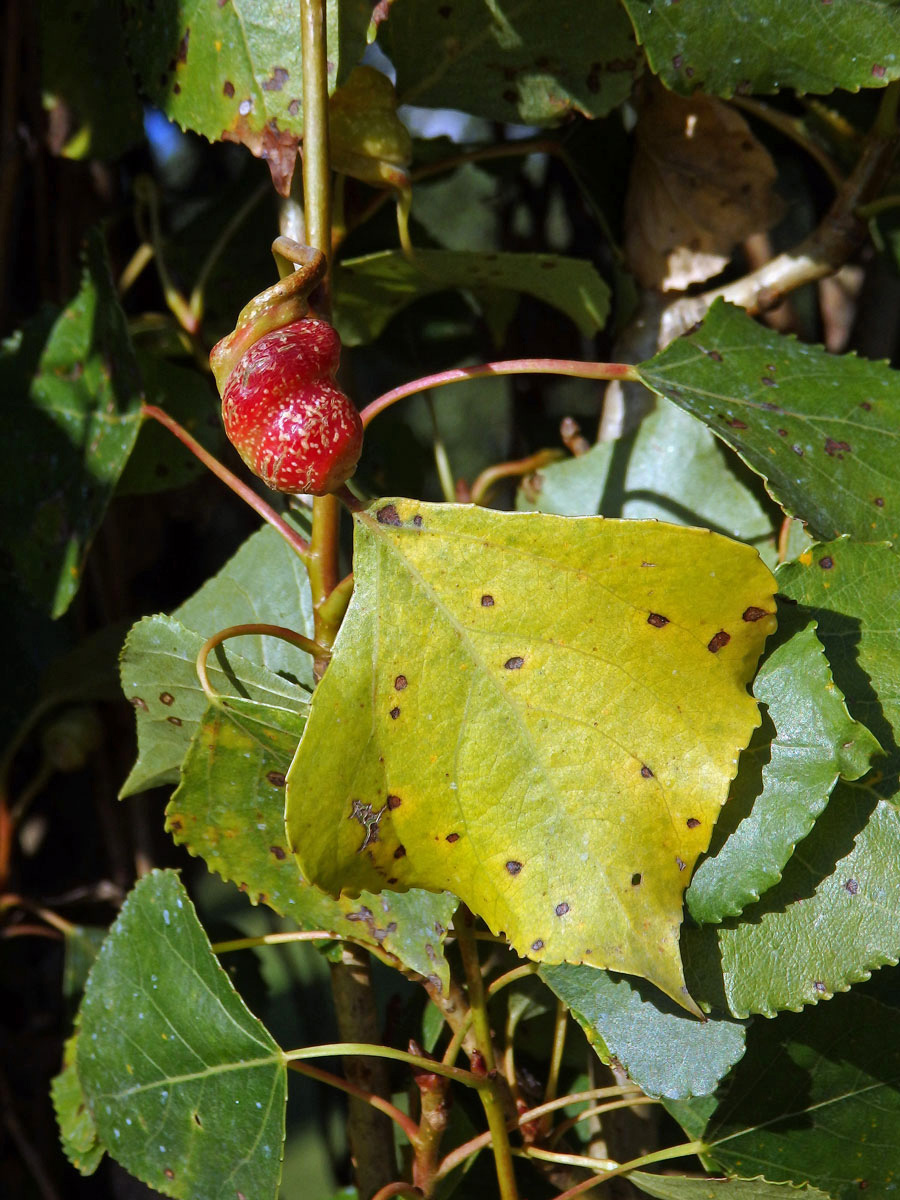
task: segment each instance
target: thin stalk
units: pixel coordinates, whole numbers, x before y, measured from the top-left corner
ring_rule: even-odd
[[[317,931],[298,931],[268,934],[252,937],[248,937],[215,943],[211,947],[214,954],[220,954],[268,945],[288,944],[294,942],[324,940],[335,940],[338,936],[335,932],[319,930]]]
[[[541,469],[549,464],[566,458],[565,452],[553,449],[544,449],[522,459],[500,463],[487,468],[478,475],[471,488],[471,500],[473,504],[485,505],[492,491],[503,479],[520,477]]]
[[[242,636],[271,636],[287,642],[308,653],[316,660],[323,658],[330,658],[330,651],[308,638],[288,628],[274,625],[255,623],[249,623],[228,627],[219,631],[206,640],[198,653],[196,661],[196,670],[201,687],[210,703],[219,706],[223,699],[210,683],[207,671],[207,662],[209,654],[219,645],[232,638]]]
[[[550,1148],[554,1145],[570,1130],[582,1121],[617,1109],[659,1104],[659,1100],[649,1097],[637,1097],[632,1099],[625,1099],[589,1107],[573,1117],[568,1119],[555,1128],[549,1143]]]
[[[187,305],[199,328],[204,312],[206,284],[212,271],[240,227],[253,209],[269,191],[269,183],[265,182],[258,187],[233,214],[222,230],[209,251],[200,268]]]
[[[548,1150],[534,1146],[529,1146],[515,1152],[522,1157],[533,1158],[556,1164],[580,1167],[595,1171],[600,1170],[614,1170],[618,1165],[615,1160],[593,1158],[588,1156],[562,1153]]]
[[[390,1200],[394,1197],[406,1197],[415,1200],[424,1196],[424,1194],[419,1187],[404,1181],[397,1181],[388,1184],[381,1188],[373,1195],[372,1200]]]
[[[545,1087],[544,1100],[549,1102],[555,1099],[556,1095],[563,1055],[568,1025],[568,1009],[558,998],[555,1017],[553,1042]]]
[[[415,1121],[392,1104],[381,1097],[331,1073],[302,1062],[294,1060],[287,1064],[292,1070],[342,1091],[368,1105],[387,1116],[401,1128],[411,1143],[415,1143],[419,1134],[419,1128]]]
[[[484,1085],[483,1078],[465,1069],[447,1066],[434,1060],[389,1047],[373,1043],[341,1042],[301,1048],[283,1053],[284,1060],[288,1063],[324,1057],[351,1056],[389,1059],[407,1064],[426,1072],[443,1075],[464,1085],[476,1089],[481,1089]]]
[[[117,293],[120,299],[123,297],[154,257],[154,248],[150,243],[142,241],[121,273],[117,285]]]
[[[476,1042],[486,1073],[479,1094],[485,1111],[495,1163],[501,1200],[518,1200],[513,1161],[506,1120],[500,1092],[483,981],[476,943],[471,935],[471,915],[465,907],[461,906],[454,923],[465,974],[470,1007],[473,1013],[473,1028]]]
[[[695,1141],[648,1154],[619,1165],[612,1169],[601,1172],[590,1179],[585,1180],[555,1197],[554,1200],[573,1200],[599,1184],[615,1177],[623,1175],[647,1165],[657,1162],[700,1154],[706,1147],[702,1141]]]
[[[440,433],[437,416],[432,397],[428,395],[427,401],[431,418],[433,431],[433,452],[439,480],[445,500],[449,503],[453,503],[456,499],[456,485],[445,444]]]
[[[362,426],[367,427],[376,416],[400,400],[413,395],[460,381],[498,375],[537,374],[549,374],[590,379],[638,381],[639,375],[636,367],[630,364],[586,362],[575,360],[536,358],[524,358],[494,362],[468,367],[454,368],[423,377],[392,389],[369,403],[361,412]]]
[[[173,418],[157,407],[144,404],[141,409],[141,417],[154,419],[166,428],[194,454],[196,458],[243,500],[264,520],[274,528],[306,564],[310,554],[310,545],[279,516],[264,500],[212,455],[182,426]]]

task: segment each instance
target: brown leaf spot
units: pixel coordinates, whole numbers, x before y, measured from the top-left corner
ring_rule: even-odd
[[[544,947],[544,943],[543,939],[537,939],[532,943],[531,948],[534,951],[540,951]]]
[[[454,832],[447,835],[445,839],[448,843],[452,844],[458,841],[460,837],[459,833]]]
[[[883,497],[875,497],[873,502],[876,506],[880,508],[884,507],[884,501]]]
[[[296,133],[279,129],[277,119],[269,120],[261,129],[257,128],[252,117],[250,101],[241,103],[238,114],[229,127],[222,131],[221,140],[243,144],[257,157],[267,162],[275,189],[283,197],[288,197],[300,139]]]
[[[803,448],[798,444],[793,444],[791,448],[794,453],[803,458],[804,453]]]
[[[859,890],[859,884],[857,880],[853,878],[849,878],[843,886],[851,895],[856,895]]]
[[[642,881],[642,873],[634,873],[631,878],[631,884],[636,887],[640,885]]]
[[[276,92],[282,90],[289,77],[288,71],[282,67],[275,67],[271,77],[262,83],[262,87],[264,91]]]
[[[508,670],[516,670],[521,669],[524,665],[524,658],[520,656],[513,656],[506,660],[503,667]]]
[[[286,783],[286,777],[284,773],[274,770],[267,773],[266,777],[272,786],[277,787],[284,787]]]
[[[399,859],[405,856],[407,852],[405,848],[401,843],[396,849],[393,855],[394,859]]]
[[[686,824],[688,828],[692,829],[698,827],[701,823],[699,819],[692,817],[686,820]]]
[[[293,98],[288,105],[288,112],[290,116],[295,117],[299,114],[301,106],[301,102],[299,98]]]
[[[403,525],[395,505],[390,504],[382,507],[376,513],[376,518],[379,524],[398,527]]]
[[[394,686],[395,690],[400,691],[404,690],[408,685],[408,680],[404,675],[400,674],[394,679]]]
[[[568,913],[570,907],[567,902],[561,902],[555,906],[555,912],[558,917],[561,917]]]
[[[768,376],[761,376],[761,384],[768,386],[776,386],[776,380]]]
[[[650,612],[647,619],[647,623],[656,628],[662,628],[669,623],[669,619],[661,614],[653,612]]]
[[[830,556],[824,556],[819,561],[819,567],[824,570],[829,570],[833,568],[834,564],[833,558]]]
[[[234,97],[235,93],[235,89],[233,83],[227,79],[223,85],[223,94],[230,99]]]
[[[814,990],[818,993],[824,993],[828,991],[826,985],[823,981],[817,980],[813,984]]]
[[[726,418],[726,424],[733,428],[741,430],[749,428],[745,422],[737,418]]]
[[[169,716],[166,721],[174,726],[178,727],[182,726],[183,722],[179,717],[175,716]]]
[[[709,350],[705,352],[710,359],[715,362],[720,363],[724,360],[721,353],[716,350]]]
[[[514,860],[510,860],[506,862],[505,867],[509,874],[515,876],[521,871],[523,865],[521,862]]]
[[[180,42],[177,54],[177,62],[183,64],[187,63],[188,52],[190,37],[190,28],[188,25]]]
[[[872,402],[864,401],[859,404],[860,408],[867,412],[872,410]]]
[[[399,716],[401,711],[399,707],[395,706],[390,710],[389,714],[392,720],[396,720]]]
[[[652,770],[646,765],[642,765],[640,773],[643,778],[648,779],[653,778],[654,774]]]
[[[786,437],[787,435],[787,430],[778,428],[780,429],[777,430],[778,435],[782,437]]]
[[[743,611],[742,618],[746,622],[755,622],[770,614],[764,610],[755,606],[750,606]]]
[[[135,708],[146,712],[150,710],[145,700],[138,696],[134,696],[130,700],[131,705]]]
[[[844,441],[837,441],[829,437],[825,441],[825,451],[829,456],[836,457],[843,459],[843,452],[853,452],[850,444]]]
[[[683,860],[678,856],[676,856],[675,861],[679,871],[683,871],[685,868],[685,864]]]
[[[882,64],[874,63],[871,69],[872,76],[876,78],[883,78],[886,73],[886,69]]]
[[[170,1180],[175,1178],[175,1172],[170,1168],[168,1167],[164,1169],[164,1175]]]
[[[416,529],[421,529],[423,525],[423,519],[421,515],[417,514],[412,518],[412,524]]]
[[[672,59],[672,65],[675,70],[679,70],[683,64],[683,55],[677,53]]]
[[[711,639],[707,647],[710,652],[715,653],[729,643],[732,636],[723,630],[719,630]]]
[[[392,794],[387,796],[387,801],[386,801],[388,809],[392,811],[400,807],[402,801],[400,797]]]
[[[285,860],[286,856],[286,851],[281,846],[273,845],[269,848],[271,854],[279,861]]]
[[[160,702],[167,706],[171,706],[174,702],[174,697],[171,693],[163,692],[159,696]]]
[[[490,607],[494,606],[494,599],[492,595],[488,594],[484,594],[481,598],[481,607]]]
[[[183,824],[180,818],[173,818],[168,821],[168,829],[174,832],[180,832],[183,828]]]

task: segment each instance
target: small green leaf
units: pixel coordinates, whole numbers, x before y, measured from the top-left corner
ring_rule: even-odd
[[[763,1173],[770,1180],[806,1181],[836,1200],[857,1200],[864,1195],[888,1197],[896,1188],[900,1134],[900,1014],[863,995],[852,993],[799,1015],[783,1014],[775,1021],[755,1022],[749,1033],[747,1053],[737,1068],[704,1136],[705,1155],[726,1172]]]
[[[659,1200],[831,1200],[829,1194],[805,1184],[798,1186],[789,1182],[773,1183],[759,1177],[752,1179],[706,1179],[693,1177],[653,1175],[642,1172],[634,1171],[627,1175],[628,1180],[646,1194]]]
[[[817,93],[883,86],[900,75],[900,12],[893,0],[827,0],[785,8],[781,0],[741,0],[728,4],[674,4],[664,0],[622,0],[652,68],[670,89],[688,95],[697,89],[722,96],[752,92],[774,92],[784,88]]]
[[[631,519],[659,519],[675,523],[705,527],[768,550],[772,535],[771,519],[751,490],[730,467],[719,443],[700,421],[660,396],[651,411],[634,431],[616,440],[596,444],[585,454],[544,468],[520,490],[516,507],[570,515],[600,514]]]
[[[587,7],[579,0],[556,0],[551,21],[541,0],[486,5],[480,0],[455,0],[452,5],[421,4],[416,0],[394,0],[379,39],[397,70],[397,87],[400,103],[459,109],[495,120],[532,125],[553,125],[578,112],[591,117],[604,116],[628,97],[643,65],[627,18],[614,0],[595,0]]]
[[[791,515],[802,517],[815,537],[825,540],[848,533],[863,541],[900,540],[900,374],[886,366],[846,355],[838,357],[758,325],[742,310],[717,300],[702,323],[639,368],[643,383],[700,418],[766,480],[772,495]]]
[[[77,1031],[65,1041],[62,1071],[52,1080],[51,1095],[59,1129],[62,1148],[67,1158],[82,1175],[92,1175],[97,1168],[106,1149],[100,1140],[83,1091],[76,1068],[77,1043],[79,1035]]]
[[[207,702],[196,673],[196,657],[206,638],[187,629],[172,617],[157,616],[143,619],[130,632],[121,657],[121,683],[126,697],[135,709],[138,740],[138,759],[120,791],[122,798],[144,789],[178,781],[180,765],[188,750],[190,741],[206,710]],[[309,696],[301,687],[221,646],[208,658],[209,681],[222,697],[244,697],[295,713],[303,711]]]
[[[774,621],[773,580],[753,550],[704,531],[659,524],[496,512],[477,508],[386,499],[356,517],[355,592],[288,780],[287,831],[304,875],[333,894],[415,887],[452,890],[524,955],[546,962],[585,962],[644,976],[687,1004],[677,945],[684,889],[697,856],[706,846],[742,749],[759,719],[746,687]]]
[[[726,1017],[714,1016],[702,1023],[632,980],[582,966],[565,965],[541,968],[540,976],[569,1008],[603,1061],[608,1064],[613,1056],[647,1094],[677,1099],[711,1094],[744,1051],[745,1029],[742,1023]]]
[[[146,96],[173,121],[210,139],[243,142],[254,154],[267,160],[277,187],[286,195],[303,127],[302,98],[302,68],[299,0],[229,0],[161,0],[151,6],[130,2],[124,7],[130,58]],[[329,0],[326,12],[328,91],[332,92],[362,56],[371,7],[362,0]]]
[[[743,756],[729,801],[715,829],[709,855],[700,863],[685,896],[690,913],[699,923],[717,923],[727,916],[734,916],[780,879],[783,867],[824,808],[837,779],[857,780],[868,770],[871,757],[881,749],[867,728],[852,720],[835,685],[813,622],[806,619],[766,657],[754,682],[753,693],[765,707],[764,719]]]
[[[28,589],[55,617],[65,612],[78,589],[88,549],[135,442],[140,424],[141,383],[123,312],[119,306],[100,233],[94,229],[88,234],[80,293],[57,319],[41,351],[36,346],[37,327],[6,342],[0,360],[0,380],[5,400],[5,433],[0,446],[0,473],[21,483],[7,492],[3,521],[15,571]]]
[[[223,709],[210,707],[205,712],[181,768],[181,781],[166,810],[167,828],[176,842],[203,858],[210,870],[239,885],[254,905],[262,902],[307,930],[319,929],[382,949],[424,977],[432,977],[446,989],[450,970],[441,948],[458,902],[451,895],[412,891],[402,894],[362,895],[358,900],[334,899],[304,881],[287,846],[284,822],[284,782],[305,722],[305,714],[232,697]]]
[[[443,290],[461,288],[475,293],[500,291],[525,292],[558,309],[570,317],[587,337],[604,326],[609,310],[609,287],[589,261],[552,254],[491,253],[417,249],[412,263],[398,251],[385,251],[341,262],[335,273],[336,323],[345,345],[353,345],[374,340],[398,311],[420,297]]]
[[[77,1056],[77,1070],[100,1138],[129,1173],[166,1195],[193,1200],[200,1196],[246,1195],[262,1200],[276,1195],[280,1176],[286,1094],[286,1069],[281,1050],[239,997],[216,959],[185,890],[173,871],[153,871],[138,882],[126,901],[91,971],[83,1001]]]
[[[785,867],[781,881],[736,920],[684,933],[685,954],[705,977],[720,976],[729,1008],[739,1018],[754,1013],[769,1015],[825,1000],[868,977],[874,969],[900,960],[900,908],[896,903],[897,862],[900,857],[900,817],[894,807],[862,785],[839,782],[826,809]]]
[[[69,926],[65,932],[65,948],[62,983],[62,994],[69,998],[79,996],[83,989],[86,979],[100,947],[108,932],[105,927],[89,926]]]
[[[850,713],[872,731],[885,751],[886,761],[879,765],[888,779],[881,787],[896,790],[896,776],[900,763],[900,629],[896,620],[885,619],[886,614],[900,613],[900,555],[889,545],[864,545],[845,539],[806,550],[795,563],[788,563],[778,569],[779,589],[787,596],[805,606],[814,617],[837,684],[844,693]]]

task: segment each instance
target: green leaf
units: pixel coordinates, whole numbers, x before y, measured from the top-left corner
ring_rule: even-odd
[[[780,879],[782,869],[821,813],[838,778],[857,780],[868,770],[871,757],[881,749],[872,734],[849,716],[843,698],[835,685],[813,621],[803,617],[800,629],[788,622],[788,636],[766,657],[754,682],[753,693],[765,707],[763,719],[742,759],[729,801],[715,829],[708,857],[700,863],[685,896],[688,909],[697,922],[717,923],[727,916],[734,916]]]
[[[131,1],[124,6],[130,58],[145,93],[171,120],[210,139],[243,142],[254,154],[267,160],[277,187],[286,195],[303,126],[302,99],[302,68],[299,0],[160,0],[151,6]],[[331,93],[361,58],[372,7],[362,0],[329,0],[326,13],[328,89]]]
[[[882,786],[896,789],[896,776],[900,763],[900,686],[900,630],[895,620],[885,620],[885,615],[900,612],[900,557],[890,545],[862,545],[848,539],[814,547],[802,554],[797,562],[786,564],[778,570],[778,586],[785,595],[805,605],[818,622],[818,633],[828,656],[836,682],[846,696],[849,712],[872,731],[886,753],[886,762],[879,764],[890,781]]]
[[[595,444],[586,454],[541,469],[538,481],[520,490],[516,507],[570,515],[601,514],[632,519],[654,519],[705,527],[743,541],[766,544],[772,537],[771,520],[755,495],[732,471],[718,442],[702,423],[663,398],[655,398],[655,407],[632,432],[617,440]]]
[[[773,581],[753,550],[710,533],[658,524],[513,513],[385,500],[356,518],[355,592],[288,779],[287,832],[305,876],[335,895],[396,886],[451,890],[526,956],[545,962],[582,961],[648,977],[680,1003],[687,1003],[677,946],[683,890],[697,855],[704,850],[743,746],[759,718],[746,687],[774,618]]]
[[[80,292],[55,322],[42,350],[36,349],[36,329],[7,341],[0,356],[0,380],[5,400],[5,434],[0,447],[0,473],[20,483],[7,491],[2,521],[15,571],[30,592],[57,617],[66,611],[79,586],[87,552],[136,439],[140,422],[141,384],[124,317],[116,296],[100,232],[93,230],[88,234]]]
[[[661,1200],[830,1200],[829,1194],[807,1185],[797,1186],[789,1182],[773,1183],[759,1177],[752,1179],[705,1179],[690,1177],[653,1175],[635,1171],[628,1174],[628,1180],[646,1194]]]
[[[208,378],[155,354],[140,353],[138,359],[143,380],[146,403],[158,406],[185,427],[211,454],[220,455],[225,442],[218,404]],[[207,469],[195,456],[155,420],[146,420],[117,487],[117,494],[149,494],[185,485],[202,475]]]
[[[143,619],[131,630],[122,653],[121,674],[122,689],[135,710],[138,740],[138,759],[120,791],[122,798],[144,789],[178,781],[180,766],[208,704],[197,678],[195,661],[206,636],[192,632],[172,617],[157,616]],[[235,653],[232,648],[219,647],[208,659],[210,683],[222,697],[243,697],[294,713],[302,711],[308,700],[307,692],[287,679]]]
[[[579,0],[555,0],[552,21],[540,0],[484,4],[481,0],[455,0],[452,5],[421,4],[416,0],[394,0],[379,39],[397,70],[397,87],[400,103],[458,109],[499,121],[536,125],[556,124],[576,112],[592,117],[605,115],[627,98],[643,66],[627,18],[614,0],[595,0],[587,7]]]
[[[525,292],[567,314],[587,337],[602,328],[609,312],[609,288],[590,262],[553,254],[490,253],[417,249],[413,264],[400,251],[385,251],[342,262],[335,271],[336,323],[345,345],[353,345],[374,340],[398,311],[422,296],[447,289],[462,288],[478,294],[485,291]]]
[[[78,1074],[101,1140],[127,1171],[165,1195],[193,1200],[198,1197],[242,1194],[261,1200],[276,1196],[280,1176],[286,1094],[286,1068],[282,1053],[262,1024],[249,1012],[216,959],[183,886],[173,871],[154,871],[142,878],[128,897],[90,973],[82,1008],[77,1060]]]
[[[747,1175],[763,1171],[769,1180],[807,1181],[837,1200],[857,1200],[861,1195],[886,1196],[896,1189],[900,1135],[900,1014],[867,997],[853,993],[799,1015],[783,1014],[774,1022],[756,1022],[749,1033],[747,1054],[738,1067],[704,1137],[707,1155],[722,1169]]]
[[[900,857],[900,816],[891,804],[879,800],[868,787],[839,782],[825,811],[786,866],[780,883],[766,892],[758,903],[744,910],[741,920],[684,933],[684,953],[701,975],[720,977],[730,1011],[740,1018],[756,1012],[768,1015],[822,1001],[868,977],[874,969],[900,960],[900,909],[896,903],[897,862]]]
[[[839,88],[851,91],[884,85],[900,75],[900,12],[893,0],[838,0],[785,7],[781,0],[742,0],[729,4],[673,4],[663,0],[623,0],[653,70],[671,89],[687,95],[699,88],[706,92],[726,96],[751,92],[774,92],[784,88],[823,93]]]
[[[38,8],[41,38],[41,87],[44,107],[49,113],[50,143],[52,151],[68,158],[115,159],[143,138],[142,108],[127,61],[118,0],[59,0]]]
[[[336,900],[304,881],[287,846],[284,822],[284,779],[302,732],[306,715],[232,697],[225,709],[207,708],[181,768],[181,781],[166,810],[166,824],[175,841],[204,859],[209,869],[238,884],[254,904],[262,902],[307,930],[320,929],[383,949],[420,975],[433,978],[445,990],[449,982],[449,968],[441,948],[458,902],[454,896],[418,891]]]
[[[310,637],[314,635],[312,603],[306,570],[298,555],[271,526],[266,525],[250,536],[221,570],[172,614],[180,623],[206,637],[221,629],[234,625],[256,623],[284,626]],[[311,690],[313,685],[312,661],[309,655],[283,640],[268,636],[248,635],[228,641],[231,647],[240,650],[243,657]]]
[[[62,1147],[67,1158],[82,1175],[92,1175],[97,1168],[105,1152],[105,1147],[98,1138],[96,1126],[90,1112],[76,1069],[76,1056],[79,1033],[75,1032],[65,1042],[63,1054],[63,1069],[53,1080],[51,1086],[51,1096],[59,1128]]]
[[[648,1095],[681,1098],[709,1095],[744,1052],[745,1028],[740,1022],[717,1016],[701,1022],[633,981],[583,966],[564,965],[540,968],[541,977],[570,1010],[603,1061],[608,1064],[614,1056],[630,1076]]]
[[[846,533],[865,541],[900,539],[900,375],[886,366],[845,355],[837,357],[756,324],[744,311],[716,300],[703,322],[639,368],[642,382],[700,418],[766,480],[772,495],[790,514],[802,517],[815,537],[824,540]]]

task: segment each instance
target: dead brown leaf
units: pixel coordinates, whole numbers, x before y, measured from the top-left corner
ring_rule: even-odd
[[[779,217],[782,207],[772,188],[777,173],[772,158],[751,132],[743,116],[720,100],[699,94],[687,99],[668,92],[655,82],[646,88],[636,130],[636,148],[626,201],[625,224],[625,250],[630,267],[643,286],[664,291],[681,290],[716,275],[728,264],[734,244],[771,226]]]

